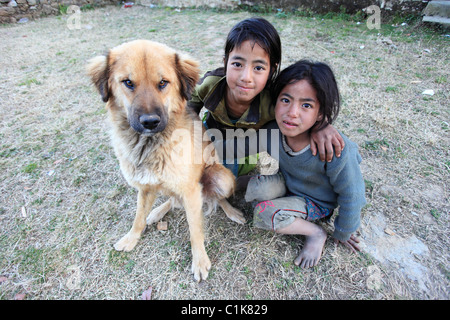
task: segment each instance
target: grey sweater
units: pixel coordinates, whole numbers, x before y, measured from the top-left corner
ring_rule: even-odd
[[[366,204],[365,195],[365,187],[359,164],[362,160],[356,144],[340,133],[345,142],[345,147],[339,158],[333,157],[333,161],[325,163],[320,160],[318,155],[314,156],[308,151],[296,156],[291,156],[283,149],[280,135],[279,162],[280,170],[285,179],[287,188],[292,194],[308,198],[320,206],[331,209],[339,208],[339,213],[334,222],[335,228],[333,237],[342,241],[347,241],[350,237],[352,233],[356,231],[360,224],[360,214],[362,207]]]
[[[252,137],[244,142],[243,138],[238,144],[236,140],[215,141],[220,148],[223,142],[227,150],[236,150],[224,155],[226,160],[243,157],[257,152],[266,151],[279,161],[280,170],[285,179],[287,188],[292,194],[308,198],[321,207],[332,209],[339,207],[339,213],[334,222],[335,228],[333,235],[337,240],[347,241],[360,225],[360,215],[362,207],[366,204],[365,195],[365,186],[359,165],[362,160],[358,150],[358,146],[344,135],[340,133],[345,142],[345,147],[339,158],[333,157],[332,161],[327,163],[320,161],[319,155],[313,156],[309,150],[293,157],[283,149],[282,135],[275,120],[265,125],[262,129],[267,129],[266,133],[261,130],[255,131]],[[269,138],[260,138],[264,136]]]

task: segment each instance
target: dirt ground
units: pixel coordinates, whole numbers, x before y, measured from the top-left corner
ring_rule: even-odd
[[[251,208],[243,204],[239,194],[233,199],[246,210],[247,225],[238,225],[227,219],[221,210],[205,218],[207,250],[213,266],[208,280],[197,285],[190,272],[191,258],[187,223],[182,210],[169,213],[164,219],[168,222],[168,231],[160,231],[149,225],[134,251],[127,253],[116,252],[112,246],[131,226],[136,206],[136,192],[124,181],[109,141],[104,104],[84,73],[87,60],[125,41],[142,38],[160,41],[189,54],[200,61],[202,72],[218,67],[222,62],[224,40],[231,27],[252,13],[162,9],[136,6],[132,8],[111,7],[81,12],[78,23],[69,14],[21,24],[0,26],[0,171],[0,299],[139,299],[151,286],[154,299],[449,299],[449,187],[450,175],[449,132],[450,90],[448,73],[450,52],[449,36],[414,25],[383,26],[380,30],[370,30],[364,22],[273,14],[264,16],[279,30],[283,46],[282,68],[302,58],[326,61],[335,70],[344,103],[335,126],[359,145],[368,205],[363,209],[360,236],[364,253],[352,254],[345,248],[334,244],[331,238],[333,224],[321,222],[330,234],[320,264],[312,269],[304,270],[294,266],[293,261],[304,243],[301,237],[278,235],[252,227]],[[261,170],[270,171],[267,163],[260,163]],[[424,90],[434,90],[432,95],[423,94]]]

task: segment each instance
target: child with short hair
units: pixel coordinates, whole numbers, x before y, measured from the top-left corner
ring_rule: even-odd
[[[226,129],[259,129],[270,121],[274,120],[274,113],[269,88],[274,78],[278,75],[281,61],[281,42],[278,33],[272,24],[263,18],[256,17],[243,20],[234,26],[228,34],[225,46],[224,67],[206,73],[196,87],[188,104],[198,115],[204,106],[207,111],[204,117],[204,124],[207,129],[220,129],[224,138]],[[344,143],[338,132],[330,125],[312,135],[317,143],[321,158],[325,159],[325,148],[327,153],[327,161],[333,157],[333,145],[337,156],[341,153]],[[254,167],[250,165],[238,166],[235,158],[234,163],[228,166],[236,176],[244,175]],[[315,143],[311,147],[314,153],[316,149]]]
[[[327,64],[301,60],[282,71],[276,79],[272,92],[272,97],[276,103],[275,110],[276,121],[267,126],[280,129],[279,161],[280,173],[272,176],[255,176],[249,182],[246,195],[246,201],[264,201],[257,204],[254,210],[254,226],[283,234],[304,235],[306,239],[304,246],[294,263],[304,268],[316,266],[321,256],[327,234],[323,228],[311,222],[326,217],[331,217],[333,210],[339,206],[339,213],[334,222],[335,228],[333,236],[337,243],[342,243],[355,252],[360,250],[358,244],[359,240],[354,234],[360,223],[360,212],[365,203],[365,187],[359,165],[361,161],[357,145],[341,134],[345,142],[345,147],[339,158],[335,157],[331,162],[322,162],[309,151],[311,129],[332,123],[339,111],[340,105],[339,91],[332,71]]]

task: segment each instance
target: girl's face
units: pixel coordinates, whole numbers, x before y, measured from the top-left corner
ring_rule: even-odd
[[[228,88],[227,96],[229,104],[250,104],[253,99],[264,89],[268,80],[270,72],[270,57],[264,49],[255,42],[247,40],[242,43],[240,47],[235,47],[229,54],[227,65],[226,77]]]
[[[320,106],[316,94],[316,90],[311,86],[307,80],[300,80],[294,83],[286,85],[281,91],[276,102],[275,115],[277,123],[282,133],[287,137],[288,141],[294,141],[305,137],[309,137],[309,130],[321,116],[319,112]]]

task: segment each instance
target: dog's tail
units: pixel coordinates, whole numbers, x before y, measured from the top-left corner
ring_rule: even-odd
[[[220,164],[216,163],[207,167],[206,167],[204,171],[200,181],[203,186],[203,195],[205,202],[208,200],[219,200],[224,199],[229,197],[233,194],[235,186],[235,178],[231,171]]]
[[[207,205],[210,212],[213,210],[218,203],[229,219],[236,222],[242,224],[246,222],[242,212],[230,205],[226,198],[230,197],[233,193],[235,188],[235,178],[231,171],[220,164],[216,163],[204,169],[204,173],[200,181],[203,185],[203,193],[204,201]]]

